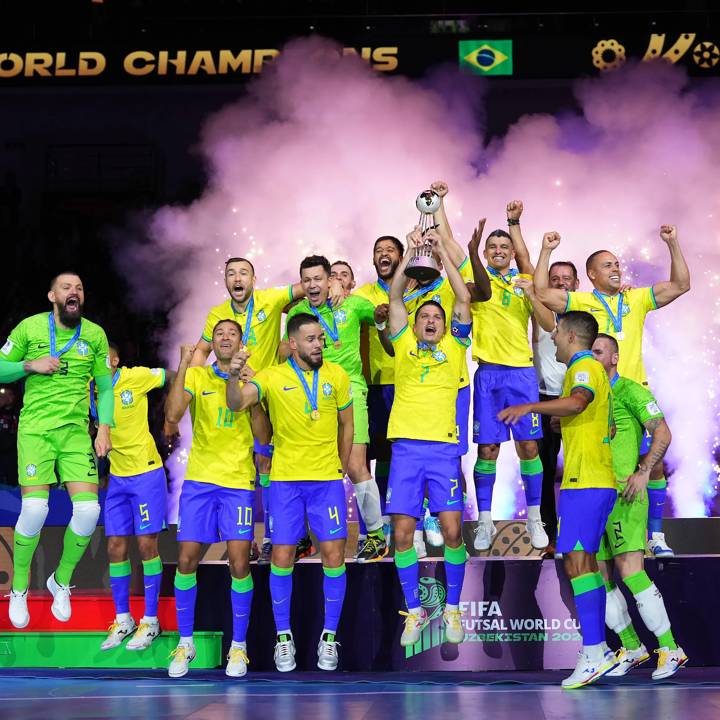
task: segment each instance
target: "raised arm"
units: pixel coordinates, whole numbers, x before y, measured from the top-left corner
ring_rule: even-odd
[[[530,259],[529,252],[523,238],[519,223],[523,210],[523,203],[518,200],[512,200],[506,207],[508,226],[508,230],[513,246],[517,266],[520,273],[533,275],[534,267]]]
[[[561,239],[559,233],[553,231],[543,234],[542,247],[534,273],[533,278],[534,292],[541,303],[551,310],[557,313],[564,313],[567,308],[568,299],[567,290],[549,288],[549,262],[552,251],[559,246]]]
[[[419,226],[415,227],[406,237],[407,241],[407,248],[395,273],[390,287],[388,321],[390,334],[394,336],[408,324],[408,314],[403,299],[406,282],[405,275],[405,270],[415,247],[423,244],[423,238]]]
[[[532,307],[533,313],[533,320],[547,332],[552,332],[555,328],[555,317],[552,311],[540,302],[534,290],[533,281],[529,279],[517,276],[514,282],[515,286],[522,288]]]
[[[234,355],[231,361],[226,389],[226,401],[229,409],[239,412],[250,408],[259,403],[260,398],[257,386],[253,382],[240,385],[241,373],[250,355],[247,351],[241,350]]]
[[[471,302],[484,302],[489,300],[492,295],[492,291],[488,274],[480,258],[479,249],[486,220],[486,218],[482,218],[479,222],[477,228],[473,230],[472,236],[468,246],[468,253],[473,273],[473,283],[466,284],[471,294]]]
[[[447,264],[452,265],[457,268],[464,262],[466,256],[463,248],[455,240],[448,220],[444,204],[444,200],[449,190],[447,183],[443,181],[436,181],[431,184],[431,189],[439,195],[441,199],[440,208],[433,214],[433,218],[439,232],[445,240],[446,248],[449,260]]]
[[[455,295],[455,299],[453,309],[453,320],[466,325],[472,322],[472,318],[470,308],[470,293],[463,280],[458,270],[450,261],[446,238],[445,238],[432,229],[426,233],[426,238],[431,240],[434,248],[439,255],[445,268],[452,290]]]
[[[677,228],[673,225],[663,225],[660,229],[660,236],[669,248],[671,261],[670,270],[670,280],[653,285],[653,291],[658,309],[672,302],[690,289],[690,273],[677,239]]]
[[[169,423],[176,424],[180,422],[191,400],[191,396],[185,390],[185,384],[186,372],[192,360],[195,348],[195,345],[183,344],[180,350],[180,361],[177,372],[174,378],[165,402],[165,413],[166,419]]]
[[[197,343],[189,366],[192,367],[205,365],[211,352],[212,348],[211,343],[207,342],[203,337]]]
[[[379,339],[382,346],[385,351],[389,356],[394,357],[394,347],[390,339],[387,327],[389,315],[389,306],[386,302],[375,307],[374,314],[375,325],[377,330]]]

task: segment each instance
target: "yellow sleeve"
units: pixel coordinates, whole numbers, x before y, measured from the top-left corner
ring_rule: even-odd
[[[220,318],[219,318],[215,308],[212,308],[208,314],[206,321],[205,327],[202,333],[202,339],[209,343],[212,342],[212,336],[214,328]]]
[[[342,410],[348,407],[352,404],[352,399],[350,389],[350,378],[346,371],[337,365],[336,396],[338,410]]]
[[[248,382],[255,385],[258,391],[258,402],[265,400],[269,394],[271,373],[269,371],[269,367],[252,376],[254,377]]]
[[[657,309],[657,305],[652,287],[644,287],[631,290],[628,294],[629,295],[628,300],[631,304],[635,300],[637,300],[645,313],[653,311]]]
[[[293,301],[292,289],[292,285],[282,286],[283,287],[269,288],[255,291],[264,306],[266,304],[273,310],[281,310],[286,306]]]
[[[191,367],[186,370],[184,386],[184,390],[194,398],[198,390],[198,370],[203,370],[203,368]]]
[[[596,363],[592,363],[585,360],[580,360],[568,371],[570,378],[570,393],[577,388],[583,388],[591,392],[595,397],[599,383],[599,373],[604,372],[600,367],[596,367]]]
[[[163,387],[165,383],[165,370],[162,368],[149,368],[141,366],[128,368],[135,386],[140,392],[145,393],[149,392],[154,389]]]

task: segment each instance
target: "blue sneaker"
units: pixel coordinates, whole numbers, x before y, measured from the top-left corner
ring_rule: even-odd
[[[439,519],[433,515],[427,514],[423,521],[423,526],[427,541],[432,547],[441,547],[444,545],[444,541],[440,526]]]

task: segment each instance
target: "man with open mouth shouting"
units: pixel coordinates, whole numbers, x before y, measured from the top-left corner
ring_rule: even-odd
[[[113,421],[113,397],[108,342],[103,328],[83,318],[84,290],[80,277],[75,272],[63,272],[52,279],[48,298],[53,306],[51,311],[26,318],[15,327],[0,352],[0,383],[27,377],[18,433],[18,475],[23,500],[14,535],[14,574],[9,607],[10,620],[15,628],[25,628],[30,620],[27,604],[30,565],[48,512],[49,489],[58,481],[65,485],[73,504],[72,516],[66,532],[59,565],[47,580],[47,587],[53,596],[52,613],[62,623],[71,618],[70,585],[72,574],[90,541],[99,517],[97,468],[88,431],[89,396],[88,384],[93,377],[98,389],[98,430],[94,446],[98,456],[106,456],[111,447],[110,426]]]

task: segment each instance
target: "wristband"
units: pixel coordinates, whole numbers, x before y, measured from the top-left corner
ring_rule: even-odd
[[[520,221],[521,220],[517,219],[508,218],[506,223],[510,226],[520,225]]]
[[[380,323],[375,322],[375,326],[378,331],[382,331],[385,330],[387,325],[387,321]]]

